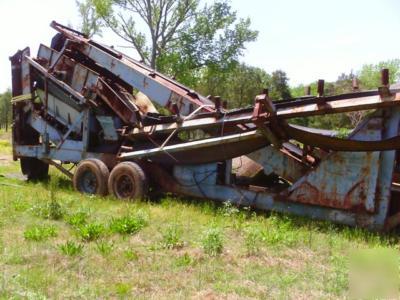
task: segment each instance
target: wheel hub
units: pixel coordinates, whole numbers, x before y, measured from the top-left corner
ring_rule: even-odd
[[[86,193],[91,194],[95,194],[97,189],[97,179],[94,173],[88,170],[84,172],[84,173],[82,176],[82,182],[81,187],[83,192]]]
[[[134,185],[132,180],[129,176],[125,175],[121,175],[116,182],[116,190],[118,194],[121,198],[127,198],[131,196],[134,191]]]

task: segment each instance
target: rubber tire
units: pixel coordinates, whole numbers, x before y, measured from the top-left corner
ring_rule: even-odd
[[[148,190],[148,183],[147,178],[142,168],[137,164],[133,162],[122,162],[117,165],[111,172],[108,182],[108,188],[111,194],[113,194],[116,198],[131,201],[144,199],[147,194]],[[130,180],[130,184],[132,184],[132,190],[124,195],[118,189],[118,180],[120,180],[123,175],[126,179]]]
[[[105,163],[98,159],[85,159],[79,163],[74,173],[73,180],[73,185],[75,190],[81,193],[86,194],[93,194],[97,195],[104,196],[108,194],[107,184],[110,173]],[[91,172],[94,176],[96,181],[96,187],[94,192],[85,191],[84,187],[82,186],[84,178],[84,176],[87,171]]]
[[[20,165],[22,173],[26,176],[29,181],[44,180],[48,178],[49,166],[48,164],[36,158],[30,157],[21,157],[20,160]]]

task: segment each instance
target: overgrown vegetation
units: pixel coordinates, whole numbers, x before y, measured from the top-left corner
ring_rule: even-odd
[[[10,127],[12,117],[11,108],[11,92],[8,88],[8,90],[1,94],[0,95],[0,129],[2,129],[2,128],[6,131],[8,131]]]
[[[90,224],[85,224],[81,225],[77,228],[77,232],[78,236],[83,240],[81,241],[89,242],[97,240],[105,234],[105,229],[104,225],[97,223],[88,223]]]
[[[138,211],[138,212],[119,218],[113,218],[110,224],[110,230],[115,233],[118,233],[124,235],[131,235],[136,233],[142,229],[143,227],[147,225],[147,221],[148,217],[143,211]]]
[[[216,256],[221,254],[223,250],[223,233],[221,229],[217,227],[211,227],[205,231],[202,240],[202,246],[204,250],[205,253],[212,256]]]
[[[179,249],[183,247],[184,246],[184,242],[182,238],[182,229],[176,224],[172,224],[163,229],[162,236],[163,234],[162,245],[163,247],[167,249]]]
[[[51,181],[31,183],[17,178],[20,173],[18,162],[10,160],[0,163],[0,238],[1,298],[24,298],[27,294],[31,298],[159,298],[164,299],[213,297],[218,298],[297,299],[328,299],[349,297],[349,261],[354,251],[379,248],[398,252],[400,238],[394,234],[385,235],[328,223],[284,215],[255,212],[248,208],[239,208],[228,203],[220,205],[212,201],[164,197],[160,201],[131,203],[82,195],[73,191],[70,181],[56,170],[50,169]],[[11,148],[9,142],[10,135],[0,131],[0,154],[9,155]]]
[[[74,241],[67,241],[66,243],[62,244],[59,245],[59,248],[62,254],[69,256],[77,256],[81,254],[83,250],[83,245],[75,243]]]
[[[219,206],[215,202],[177,199],[166,197],[159,202],[126,203],[108,199],[84,196],[74,192],[62,175],[51,169],[51,178],[59,186],[54,198],[64,213],[62,218],[49,218],[51,195],[47,183],[29,183],[6,177],[0,177],[0,242],[2,279],[1,298],[14,298],[28,294],[35,298],[118,298],[193,298],[209,295],[218,298],[261,298],[265,299],[300,298],[314,299],[327,298],[345,298],[348,294],[349,257],[354,250],[375,248],[398,249],[398,236],[380,235],[357,229],[282,215],[257,213],[247,209],[240,209],[229,204]],[[18,165],[11,161],[6,165],[0,165],[0,174],[19,173]]]
[[[96,243],[96,248],[99,253],[104,256],[108,256],[113,251],[114,245],[113,243],[105,240],[101,241]]]
[[[56,237],[57,235],[57,231],[55,227],[54,226],[38,225],[34,225],[27,228],[24,232],[24,238],[27,240],[38,241],[42,241],[51,237]]]
[[[66,221],[68,224],[76,228],[78,228],[86,224],[88,216],[89,215],[85,212],[79,211],[81,212],[72,213],[71,215],[67,216]]]

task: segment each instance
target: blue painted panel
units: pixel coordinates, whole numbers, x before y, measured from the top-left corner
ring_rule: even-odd
[[[103,66],[114,74],[133,86],[145,94],[150,98],[155,101],[160,105],[165,106],[168,102],[171,97],[171,90],[161,85],[148,76],[134,71],[134,69],[130,66],[128,61],[124,62],[109,55],[103,51],[95,47],[90,46],[86,49],[86,53],[89,57],[93,59],[98,63]]]
[[[360,211],[375,212],[376,208],[376,202],[375,198],[377,189],[379,169],[381,162],[381,152],[335,152],[325,157],[315,169],[295,183],[289,190],[289,195],[288,199],[292,201],[341,209],[346,209]],[[370,140],[382,140],[383,119],[380,111],[378,111],[353,132],[350,139],[367,141]]]

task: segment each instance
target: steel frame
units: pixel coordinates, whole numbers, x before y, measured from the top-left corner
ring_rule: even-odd
[[[221,101],[218,97],[215,102],[111,48],[101,45],[79,33],[53,21],[52,25],[62,37],[63,43],[54,49],[41,45],[37,58],[30,58],[29,48],[18,52],[11,59],[13,74],[13,158],[34,157],[54,166],[69,177],[74,175],[62,167],[63,162],[77,163],[88,158],[97,158],[104,162],[110,170],[121,161],[137,161],[163,190],[183,195],[231,202],[238,205],[299,215],[377,230],[388,230],[400,224],[400,207],[395,206],[400,193],[394,188],[398,165],[400,110],[400,91],[389,88],[386,72],[379,90],[328,97],[324,96],[323,81],[319,82],[318,96],[273,103],[266,90],[255,99],[255,107],[229,111],[221,107]],[[288,123],[292,118],[305,117],[375,109],[347,139],[339,139],[326,132],[293,126]],[[253,176],[247,176],[247,181],[240,181],[246,165],[235,171],[232,160],[244,155],[248,155],[246,160],[259,167],[248,166],[263,176],[277,176],[286,183],[276,190],[266,184],[256,185]],[[153,101],[171,111],[172,116],[151,113],[130,98],[134,89],[141,91]],[[180,133],[188,133],[199,129],[205,134],[203,138],[185,140],[179,137]],[[40,135],[39,141],[24,137],[24,130],[28,127]],[[108,123],[105,133],[101,120]],[[296,146],[293,140],[303,144],[302,148]],[[68,111],[58,111],[67,107]]]

